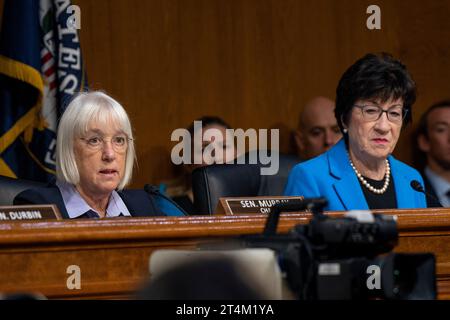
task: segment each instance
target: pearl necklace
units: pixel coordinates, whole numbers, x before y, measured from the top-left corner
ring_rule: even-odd
[[[381,189],[377,189],[370,185],[368,182],[355,167],[351,159],[350,154],[349,156],[350,164],[353,169],[355,172],[358,178],[364,186],[368,188],[371,192],[378,194],[382,194],[385,193],[389,185],[390,181],[390,167],[389,162],[386,158],[386,168],[385,179],[383,187]]]

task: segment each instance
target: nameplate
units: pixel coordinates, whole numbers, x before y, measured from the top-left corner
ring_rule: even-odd
[[[35,220],[39,220],[56,219],[61,220],[62,218],[58,209],[56,205],[19,205],[15,206],[0,206],[0,222],[5,221],[14,221]]]
[[[219,201],[218,206],[216,210],[216,214],[234,215],[237,214],[267,214],[271,213],[271,208],[275,205],[279,203],[288,203],[294,200],[303,200],[303,196],[266,196],[262,197],[232,197],[220,198]]]

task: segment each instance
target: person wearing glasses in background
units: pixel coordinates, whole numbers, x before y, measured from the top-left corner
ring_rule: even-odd
[[[63,218],[99,218],[125,216],[184,215],[183,211],[168,199],[158,197],[143,190],[124,190],[124,187],[131,181],[133,166],[136,158],[131,124],[124,108],[114,99],[102,92],[95,91],[87,93],[79,93],[70,103],[61,118],[57,134],[56,159],[56,182],[44,187],[25,190],[14,198],[14,204],[56,204],[60,211]]]
[[[336,91],[336,103],[335,118],[344,137],[336,145],[326,152],[315,158],[297,165],[291,171],[285,190],[285,196],[324,197],[329,201],[325,210],[344,210],[398,208],[426,208],[426,199],[424,194],[414,190],[410,183],[415,180],[423,186],[423,179],[416,170],[397,160],[391,155],[398,141],[402,127],[411,121],[411,110],[416,98],[416,89],[415,84],[405,66],[388,54],[367,54],[347,69],[341,78]]]

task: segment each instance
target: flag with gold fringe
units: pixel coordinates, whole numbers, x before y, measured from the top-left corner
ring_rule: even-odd
[[[77,28],[80,24],[79,8],[70,4],[70,0],[5,0],[4,4],[0,37],[0,175],[39,181],[48,181],[53,178],[55,171],[55,154],[57,121],[74,94],[87,88]]]

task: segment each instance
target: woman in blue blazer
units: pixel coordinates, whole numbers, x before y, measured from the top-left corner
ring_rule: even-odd
[[[424,194],[414,190],[411,186],[411,181],[417,180],[423,187],[423,179],[416,170],[397,160],[391,155],[399,138],[402,127],[411,121],[411,109],[416,97],[414,83],[405,66],[391,56],[384,54],[369,54],[360,59],[345,72],[339,82],[337,89],[335,116],[344,138],[325,153],[308,161],[299,164],[292,169],[285,191],[285,195],[311,197],[325,197],[329,201],[326,210],[381,209],[385,208],[426,208],[426,200]]]

